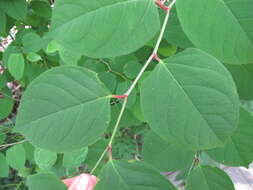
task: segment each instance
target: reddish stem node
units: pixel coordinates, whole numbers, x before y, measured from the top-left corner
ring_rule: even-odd
[[[159,62],[162,60],[158,57],[158,55],[154,53],[153,56],[153,60],[155,60]]]
[[[128,97],[128,95],[112,95],[113,98],[120,99],[124,99]]]
[[[170,11],[170,8],[164,5],[164,2],[160,0],[156,0],[156,5],[160,7],[162,9],[167,12],[169,9]]]
[[[107,149],[109,160],[112,160],[112,146],[109,146]]]

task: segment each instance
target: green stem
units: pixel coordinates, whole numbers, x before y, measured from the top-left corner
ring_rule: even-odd
[[[161,42],[165,31],[168,20],[170,15],[170,11],[173,5],[175,4],[176,0],[173,0],[168,6],[169,8],[167,12],[161,29],[160,34],[158,38],[154,49],[153,52],[148,59],[141,69],[139,73],[135,79],[132,84],[129,88],[124,95],[126,96],[124,99],[124,101],[115,125],[114,128],[113,132],[107,147],[106,148],[102,154],[92,170],[91,169],[91,174],[95,171],[98,166],[103,159],[104,155],[105,157],[106,152],[108,152],[109,159],[111,162],[112,158],[112,144],[118,129],[119,125],[120,122],[127,104],[128,98],[127,98],[135,87],[137,83],[154,57],[154,55],[156,55]]]

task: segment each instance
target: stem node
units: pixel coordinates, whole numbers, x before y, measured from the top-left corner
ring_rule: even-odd
[[[129,96],[125,94],[123,95],[112,95],[112,98],[120,99],[124,99],[128,97]]]
[[[159,0],[155,0],[157,1],[155,2],[157,6],[164,10],[166,12],[170,10],[170,7],[165,6],[163,1]]]

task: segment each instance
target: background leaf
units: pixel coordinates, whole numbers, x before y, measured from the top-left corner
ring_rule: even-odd
[[[44,189],[53,190],[67,190],[67,188],[57,177],[50,173],[42,173],[40,174],[32,175],[27,178],[27,182],[29,189],[30,190],[46,190]]]
[[[22,144],[17,144],[19,145],[16,145],[10,148],[6,151],[6,158],[9,165],[13,168],[17,170],[18,170],[22,169],[25,165],[26,158],[25,151]]]
[[[11,17],[18,20],[24,20],[26,16],[27,12],[27,4],[26,0],[1,0],[0,3],[0,9],[10,16]]]
[[[8,64],[7,66],[10,73],[16,80],[20,80],[23,76],[24,71],[25,67],[25,63],[23,55],[20,53],[13,53],[15,54],[11,54],[8,60]]]
[[[252,31],[253,17],[253,4],[251,0],[239,0],[235,1],[225,0],[188,0],[185,4],[185,0],[178,0],[176,6],[179,19],[183,29],[186,34],[195,46],[213,55],[223,62],[227,63],[240,64],[253,63],[253,35]]]
[[[35,161],[39,168],[43,170],[47,170],[51,168],[55,163],[57,159],[57,155],[56,153],[45,150],[38,148],[36,148],[34,153],[34,157]]]

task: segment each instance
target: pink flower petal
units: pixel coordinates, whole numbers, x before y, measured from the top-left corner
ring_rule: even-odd
[[[85,173],[78,176],[71,178],[63,180],[63,184],[64,183],[69,187],[68,190],[93,190],[95,185],[96,185],[97,181],[97,177],[89,174],[85,174]]]

